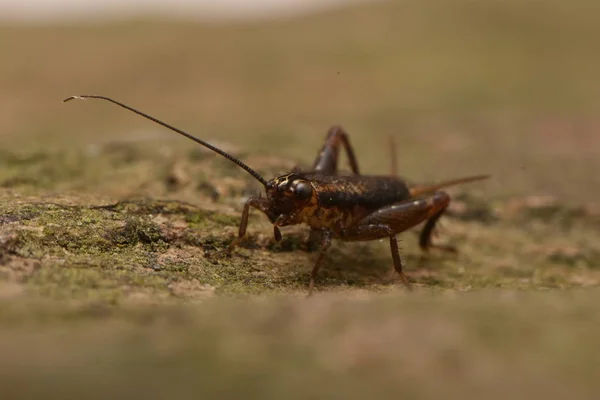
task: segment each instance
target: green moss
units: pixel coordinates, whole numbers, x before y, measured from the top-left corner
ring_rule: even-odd
[[[144,198],[140,199],[122,201],[106,206],[94,207],[98,209],[107,210],[129,215],[146,215],[146,216],[163,214],[166,215],[180,214],[185,215],[192,215],[198,211],[197,207],[180,201],[161,200]]]
[[[220,225],[229,226],[235,226],[235,227],[239,226],[241,219],[240,217],[216,213],[211,215],[211,220]]]
[[[146,273],[140,270],[133,271],[117,270],[110,268],[100,268],[85,264],[75,265],[57,265],[47,264],[27,281],[28,290],[32,294],[61,301],[70,300],[78,300],[87,303],[114,305],[120,303],[131,294],[141,290],[157,295],[162,292],[164,296],[168,296],[167,281],[162,277]]]
[[[200,228],[206,226],[208,218],[208,216],[204,213],[198,212],[197,212],[190,214],[186,215],[186,222],[192,227],[196,228]]]
[[[212,212],[208,212],[198,212],[190,213],[186,214],[186,221],[194,228],[205,228],[211,225],[234,226],[239,226],[240,222],[240,217],[224,214]]]
[[[158,225],[142,218],[136,217],[127,217],[125,221],[125,225],[121,228],[106,232],[104,236],[108,238],[112,246],[120,247],[121,246],[134,246],[140,243],[150,247],[153,251],[166,250],[168,247],[168,241],[162,233]]]

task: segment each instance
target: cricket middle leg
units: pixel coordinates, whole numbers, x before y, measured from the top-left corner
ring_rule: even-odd
[[[316,279],[324,257],[326,252],[331,244],[331,233],[328,231],[322,231],[321,244],[321,249],[316,261],[311,272],[310,283],[309,281],[308,297],[312,296],[314,289]]]

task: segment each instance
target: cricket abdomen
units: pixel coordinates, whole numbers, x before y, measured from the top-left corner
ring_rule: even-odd
[[[384,176],[360,176],[356,175],[348,176],[327,176],[315,174],[304,178],[310,181],[316,192],[319,206],[326,208],[351,209],[358,207],[367,211],[373,211],[383,206],[405,200],[410,198],[410,193],[408,188],[402,180],[396,178]]]

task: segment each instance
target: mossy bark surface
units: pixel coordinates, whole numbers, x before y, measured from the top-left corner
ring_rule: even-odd
[[[336,398],[527,399],[599,399],[600,208],[599,53],[597,1],[485,2],[436,0],[432,2],[379,2],[303,18],[227,25],[157,21],[129,21],[81,26],[0,25],[0,398],[153,399],[213,398],[300,399]],[[452,205],[440,221],[435,241],[457,247],[458,254],[420,251],[417,227],[399,235],[405,270],[417,290],[408,294],[393,271],[388,242],[333,243],[318,277],[316,296],[306,299],[310,271],[318,248],[307,240],[307,227],[286,227],[281,243],[274,242],[272,226],[256,210],[251,213],[247,238],[229,258],[219,254],[236,236],[244,199],[260,192],[261,186],[232,163],[149,122],[109,105],[92,101],[61,103],[62,98],[83,92],[111,96],[189,131],[243,160],[267,179],[312,163],[330,125],[342,124],[349,133],[363,174],[390,173],[390,148],[397,149],[396,173],[418,184],[488,173],[491,180],[451,188]]]

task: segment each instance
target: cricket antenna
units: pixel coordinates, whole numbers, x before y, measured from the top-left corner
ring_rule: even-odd
[[[218,148],[167,123],[164,122],[145,113],[135,109],[122,103],[107,97],[95,95],[78,95],[67,98],[62,102],[67,102],[76,99],[99,99],[108,101],[148,119],[154,122],[180,134],[198,143],[219,154],[229,160],[233,162],[246,171],[266,187],[267,181],[254,170],[238,159]]]

